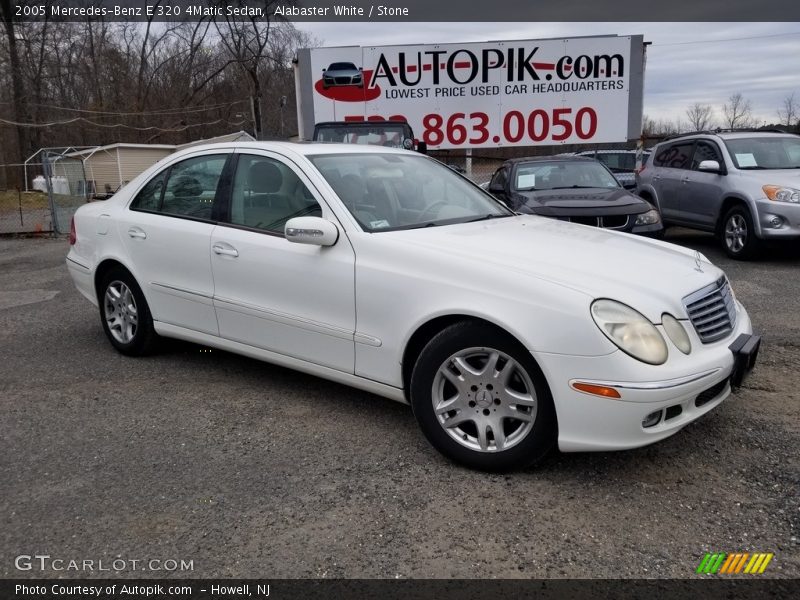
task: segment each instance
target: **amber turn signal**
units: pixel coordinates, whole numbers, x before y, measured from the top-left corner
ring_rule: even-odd
[[[581,382],[574,382],[570,385],[578,391],[603,397],[617,399],[621,398],[620,393],[613,387],[592,384]]]

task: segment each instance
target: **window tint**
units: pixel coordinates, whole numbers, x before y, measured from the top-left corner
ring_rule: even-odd
[[[507,173],[505,168],[499,168],[495,173],[492,178],[490,183],[490,187],[495,188],[504,188],[506,184],[507,178]]]
[[[690,141],[670,145],[660,150],[656,155],[654,161],[654,166],[658,166],[682,169],[688,169],[691,163],[691,159],[694,142]]]
[[[695,147],[691,168],[696,170],[701,162],[707,160],[713,160],[718,162],[722,166],[723,162],[718,150],[714,144],[700,140]]]
[[[291,168],[280,162],[263,156],[240,155],[236,170],[231,201],[230,223],[283,234],[285,223],[292,218],[302,216],[322,216],[322,209],[309,190]]]
[[[164,181],[166,174],[166,170],[164,170],[149,181],[139,192],[134,200],[131,204],[130,208],[134,210],[153,211],[158,211],[159,209]]]
[[[211,219],[213,203],[216,195],[217,187],[228,155],[208,155],[185,160],[172,166],[170,170],[162,201],[161,212],[173,215],[187,216],[204,219]]]

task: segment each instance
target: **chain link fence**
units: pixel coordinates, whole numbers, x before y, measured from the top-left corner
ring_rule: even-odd
[[[0,189],[0,234],[12,234],[45,233],[53,231],[53,226],[50,205],[44,175],[44,163],[28,163],[27,168],[30,178],[37,187],[33,187],[30,180],[28,184],[28,190],[16,188]],[[21,165],[0,165],[0,168],[4,167],[15,168]]]
[[[69,231],[70,219],[79,206],[87,202],[94,192],[85,176],[83,162],[78,158],[66,156],[58,149],[48,149],[41,153],[41,162],[24,164],[27,190],[15,189],[0,190],[0,234],[65,233]],[[7,165],[14,168],[20,165]]]

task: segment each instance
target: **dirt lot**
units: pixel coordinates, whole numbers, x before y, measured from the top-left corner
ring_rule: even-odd
[[[159,355],[145,359],[122,358],[105,340],[95,309],[73,289],[64,264],[66,240],[0,238],[0,577],[75,575],[79,574],[15,570],[14,556],[41,553],[64,559],[169,559],[193,561],[193,571],[175,574],[198,577],[499,577],[691,577],[705,551],[775,552],[765,577],[800,577],[800,445],[800,250],[784,248],[755,263],[735,263],[723,257],[709,236],[678,230],[667,238],[702,251],[724,268],[764,339],[759,366],[739,394],[671,439],[645,449],[616,453],[553,455],[535,469],[502,476],[470,471],[449,463],[427,444],[407,407],[318,379],[225,353],[174,342]]]

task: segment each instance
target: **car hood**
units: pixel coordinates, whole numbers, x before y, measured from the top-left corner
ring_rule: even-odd
[[[507,270],[512,277],[527,276],[548,281],[584,293],[593,298],[607,297],[627,303],[655,322],[660,322],[662,312],[668,311],[680,318],[686,316],[681,299],[716,280],[725,274],[697,252],[671,244],[627,234],[530,215],[522,215],[487,221],[382,233],[375,236],[389,236],[398,243],[400,256],[431,262],[438,261],[465,271],[463,275],[479,279],[484,270]],[[408,256],[412,248],[421,251]]]
[[[580,209],[590,209],[604,212],[625,207],[640,209],[632,212],[643,212],[651,208],[645,201],[621,188],[579,188],[577,189],[539,190],[530,192],[518,193],[520,207],[525,207],[541,214],[549,214],[553,211]]]
[[[757,170],[748,170],[740,171],[741,174],[747,177],[757,177],[757,181],[765,185],[778,185],[800,189],[800,168],[796,169],[779,169]]]

